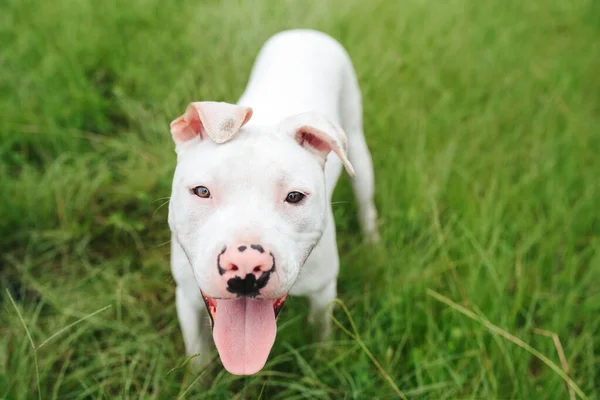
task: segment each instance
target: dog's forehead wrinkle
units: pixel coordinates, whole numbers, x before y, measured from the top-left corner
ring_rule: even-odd
[[[282,190],[294,188],[298,190],[314,190],[315,185],[319,183],[319,176],[323,173],[313,174],[316,166],[311,166],[312,161],[309,154],[294,142],[289,143],[278,138],[271,138],[267,135],[252,137],[253,132],[247,132],[247,137],[233,140],[223,144],[206,146],[202,145],[190,150],[181,161],[179,167],[184,173],[180,175],[192,185],[203,183],[234,188],[234,191],[259,189],[264,190],[271,190],[274,186]]]
[[[194,164],[199,168],[212,167],[217,166],[227,160],[229,162],[234,159],[253,159],[253,164],[260,163],[261,158],[265,162],[270,162],[271,166],[279,164],[284,165],[296,165],[296,169],[312,160],[310,156],[289,136],[280,134],[270,127],[254,126],[250,127],[243,127],[239,133],[232,140],[219,144],[207,140],[203,141],[197,140],[190,141],[181,146],[179,157],[181,164],[189,163]]]

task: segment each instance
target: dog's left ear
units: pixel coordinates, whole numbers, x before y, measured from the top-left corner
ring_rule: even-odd
[[[176,144],[180,144],[199,136],[203,141],[207,136],[217,144],[223,143],[229,141],[239,130],[242,126],[250,120],[253,112],[251,108],[236,105],[223,102],[194,102],[189,104],[184,114],[171,122],[170,126],[173,139]]]
[[[280,130],[293,137],[298,144],[314,155],[323,167],[330,151],[334,151],[343,164],[346,170],[350,176],[355,177],[355,172],[353,167],[347,157],[348,149],[348,144],[346,136],[342,128],[319,114],[312,112],[308,112],[289,117],[283,120],[280,126]]]

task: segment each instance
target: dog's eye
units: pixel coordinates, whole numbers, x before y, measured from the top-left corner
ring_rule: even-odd
[[[210,192],[206,187],[202,186],[197,186],[192,189],[193,194],[201,198],[209,198],[210,196]]]
[[[305,198],[305,194],[295,191],[294,191],[287,194],[285,201],[288,203],[296,204],[303,200]]]

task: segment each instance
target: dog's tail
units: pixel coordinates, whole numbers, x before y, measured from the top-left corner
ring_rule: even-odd
[[[377,242],[379,238],[377,223],[377,210],[374,204],[374,194],[375,186],[373,165],[371,155],[367,146],[363,129],[363,119],[362,98],[356,75],[348,56],[348,61],[341,93],[340,105],[342,125],[348,139],[348,157],[354,168],[356,175],[352,180],[353,191],[358,202],[360,223],[363,232],[370,241]]]

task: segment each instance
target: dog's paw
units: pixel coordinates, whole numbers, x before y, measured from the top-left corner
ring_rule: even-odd
[[[373,245],[377,245],[381,242],[381,238],[378,230],[375,228],[374,230],[367,232],[366,233],[366,238],[368,243]]]
[[[380,243],[380,238],[378,226],[379,224],[378,217],[378,213],[373,203],[362,206],[360,210],[360,222],[363,233],[367,241],[371,244],[376,244]]]
[[[327,340],[331,334],[331,321],[329,315],[321,315],[317,317],[313,315],[309,315],[307,319],[310,337],[312,342],[323,342]]]

